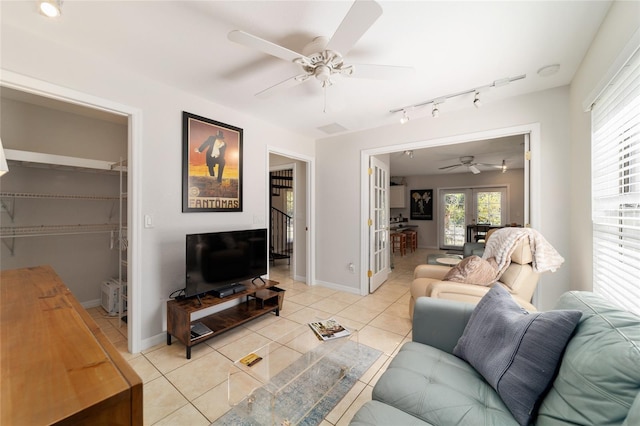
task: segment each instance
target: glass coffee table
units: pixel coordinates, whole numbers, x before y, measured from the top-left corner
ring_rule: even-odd
[[[242,423],[266,425],[295,425],[304,419],[340,382],[357,362],[359,358],[358,330],[350,330],[350,336],[324,341],[320,340],[310,327],[305,324],[257,349],[236,361],[228,373],[228,399],[232,409],[232,423]]]

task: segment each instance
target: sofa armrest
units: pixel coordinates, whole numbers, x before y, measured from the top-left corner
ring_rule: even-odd
[[[431,346],[452,354],[453,349],[462,335],[468,321],[475,306],[471,304],[448,300],[436,299],[429,297],[420,297],[416,301],[413,319],[413,329],[412,331],[413,341]]]
[[[415,267],[413,279],[420,278],[431,278],[435,279],[442,280],[444,277],[451,269],[449,266],[425,264],[422,264]]]
[[[471,284],[460,283],[451,281],[438,281],[431,284],[431,289],[429,296],[433,298],[445,299],[472,304],[477,304],[491,288],[491,286],[486,286]],[[526,310],[532,312],[538,311],[532,304],[512,294],[512,296],[517,303]],[[499,281],[496,285],[500,285],[511,293],[510,289]]]

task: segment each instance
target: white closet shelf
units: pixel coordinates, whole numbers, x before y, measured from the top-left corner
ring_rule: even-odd
[[[65,170],[84,170],[112,172],[117,171],[122,167],[119,162],[113,162],[50,154],[10,149],[4,149],[7,161],[13,161],[25,166],[38,167],[47,167]]]
[[[80,224],[76,225],[50,225],[28,226],[0,227],[0,238],[30,237],[41,236],[64,235],[96,233],[106,233],[116,231],[120,228],[118,224]]]
[[[96,200],[100,201],[111,200],[117,200],[120,198],[117,196],[105,196],[83,195],[54,194],[31,193],[10,192],[0,192],[0,198],[18,198],[41,199],[67,199],[90,200]]]

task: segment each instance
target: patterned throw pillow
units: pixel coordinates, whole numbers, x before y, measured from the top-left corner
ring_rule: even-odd
[[[487,286],[493,283],[497,280],[497,272],[495,261],[494,259],[485,260],[478,256],[472,255],[464,259],[450,270],[443,279],[445,281],[451,281],[469,284],[475,284],[485,286]],[[494,260],[492,265],[491,260]]]
[[[519,306],[505,289],[497,284],[484,296],[475,308],[463,333],[452,353],[470,363],[497,392],[518,423],[527,426],[535,417],[543,396],[555,377],[562,354],[583,313],[576,310],[564,310],[530,313]]]

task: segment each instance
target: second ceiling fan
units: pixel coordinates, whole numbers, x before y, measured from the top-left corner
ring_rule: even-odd
[[[297,85],[314,77],[321,83],[321,87],[325,88],[331,85],[333,76],[338,75],[361,78],[382,79],[396,79],[405,78],[415,71],[410,67],[366,64],[345,64],[343,58],[364,34],[382,14],[382,9],[379,4],[371,0],[356,0],[331,38],[317,37],[305,46],[301,54],[299,53],[246,32],[238,30],[231,31],[227,36],[230,40],[300,66],[302,72],[257,93],[256,97],[267,97],[280,90]]]
[[[474,162],[474,156],[463,156],[459,158],[459,163],[447,166],[441,167],[440,166],[439,170],[443,170],[454,169],[463,166],[467,167],[468,170],[474,174],[479,174],[481,171],[476,166],[484,166],[503,170],[503,173],[506,169],[506,164],[504,160],[503,160],[501,165],[493,164],[480,163]]]

